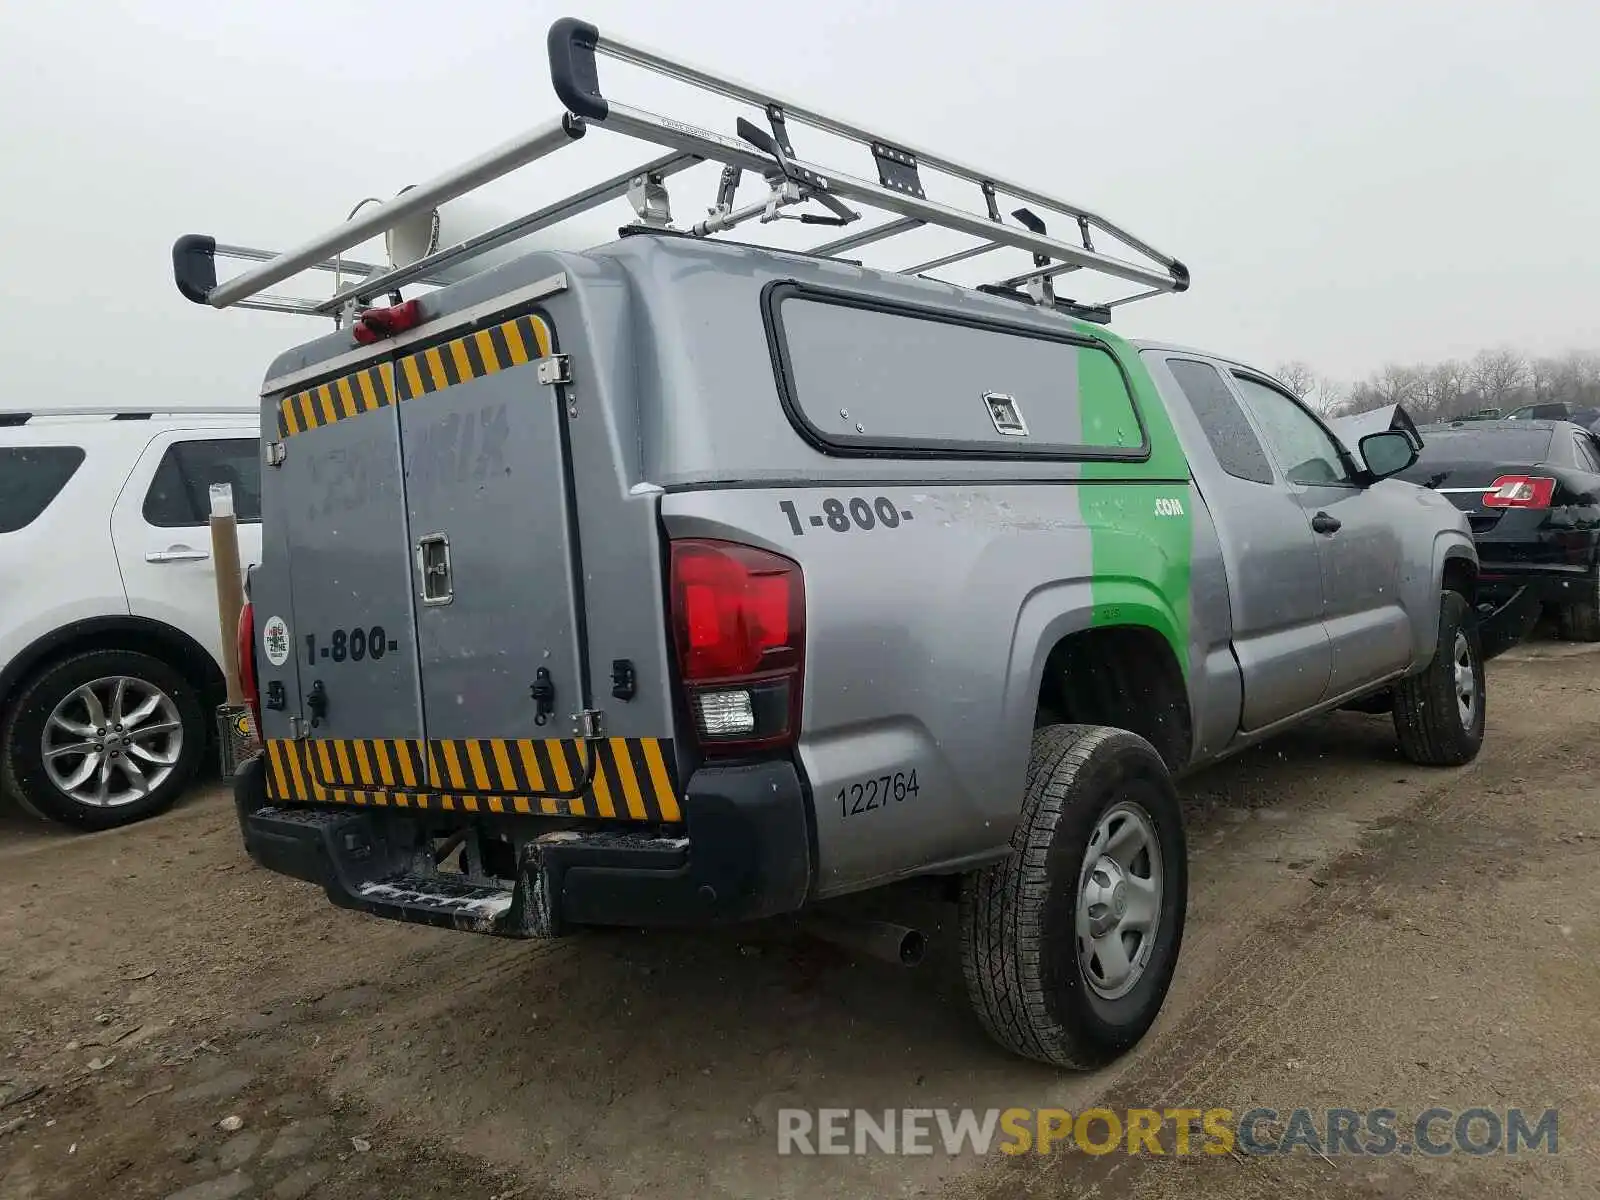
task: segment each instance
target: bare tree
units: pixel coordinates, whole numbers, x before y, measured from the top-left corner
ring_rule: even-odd
[[[1345,402],[1345,388],[1335,380],[1321,375],[1309,364],[1300,359],[1280,364],[1275,369],[1274,375],[1311,409],[1325,415],[1335,415],[1337,409]]]
[[[1590,391],[1600,387],[1600,353],[1592,351],[1574,351],[1568,357],[1583,388]]]
[[[1340,415],[1348,403],[1349,393],[1344,385],[1330,377],[1318,375],[1312,389],[1302,398],[1317,411],[1327,416]]]
[[[1314,391],[1317,381],[1316,371],[1304,361],[1296,360],[1281,364],[1276,369],[1275,374],[1296,396],[1305,399]]]
[[[1535,402],[1549,403],[1560,402],[1575,406],[1594,406],[1600,399],[1600,356],[1590,353],[1575,351],[1557,357],[1536,358],[1530,361],[1528,375]]]
[[[1378,407],[1385,402],[1370,380],[1354,384],[1335,415],[1349,415],[1365,412]]]
[[[1369,381],[1368,386],[1375,396],[1377,405],[1414,405],[1421,394],[1422,376],[1418,368],[1388,363]]]
[[[1508,348],[1482,351],[1474,357],[1468,368],[1467,378],[1484,403],[1497,408],[1503,408],[1519,389],[1528,384],[1530,380],[1528,363],[1522,355]]]
[[[1430,420],[1456,416],[1467,410],[1466,393],[1466,368],[1457,360],[1447,360],[1417,370],[1419,385],[1418,416]]]
[[[1529,360],[1528,376],[1535,403],[1546,403],[1560,399],[1559,392],[1562,384],[1563,364],[1560,359],[1552,357],[1542,357]]]
[[[1278,365],[1276,376],[1311,408],[1329,416],[1351,415],[1394,403],[1404,406],[1418,422],[1455,418],[1482,406],[1505,410],[1530,401],[1566,403],[1574,408],[1600,408],[1600,351],[1575,351],[1532,359],[1509,347],[1482,350],[1468,362],[1453,359],[1413,365],[1387,364],[1368,379],[1346,386],[1322,374],[1300,359]]]

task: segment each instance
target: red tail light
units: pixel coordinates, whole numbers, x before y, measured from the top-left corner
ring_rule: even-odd
[[[671,544],[670,599],[672,624],[679,668],[702,748],[709,753],[769,749],[792,745],[798,736],[804,662],[805,605],[803,573],[795,561],[767,551],[724,541],[692,539]]]
[[[1556,481],[1552,478],[1517,475],[1506,475],[1496,479],[1491,485],[1483,500],[1484,508],[1511,508],[1544,509],[1550,506]]]
[[[256,643],[253,604],[248,602],[242,607],[237,625],[236,642],[241,689],[251,714],[253,728],[257,738],[262,737],[260,701],[256,665],[255,647]]]

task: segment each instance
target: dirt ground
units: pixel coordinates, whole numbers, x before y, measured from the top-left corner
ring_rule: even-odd
[[[1536,641],[1490,664],[1488,743],[1478,762],[1460,771],[1420,770],[1400,760],[1387,718],[1339,714],[1186,782],[1193,862],[1188,936],[1163,1018],[1140,1047],[1107,1071],[1069,1077],[1009,1058],[987,1043],[966,1009],[952,953],[952,913],[924,902],[915,915],[930,933],[930,958],[914,971],[858,960],[775,925],[707,934],[595,933],[548,944],[511,943],[387,923],[330,908],[318,890],[255,870],[243,854],[226,796],[211,788],[163,818],[120,832],[85,837],[0,815],[0,1197],[397,1200],[584,1197],[1154,1197],[1558,1197],[1600,1195],[1600,688],[1600,656],[1583,647]],[[778,1108],[1095,1107],[1465,1109],[1559,1109],[1558,1154],[1354,1157],[1109,1155],[778,1157],[774,1124]]]

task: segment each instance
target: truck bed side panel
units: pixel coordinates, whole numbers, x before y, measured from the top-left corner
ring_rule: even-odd
[[[1188,571],[1187,554],[1169,557],[1146,541],[1140,567],[1110,587],[1092,577],[1096,540],[1109,530],[1087,524],[1080,494],[1096,490],[1107,510],[1154,511],[1157,499],[1191,504],[1188,483],[1142,482],[1096,485],[868,486],[842,482],[794,488],[708,490],[670,494],[663,499],[663,520],[670,536],[728,537],[794,557],[804,569],[807,595],[807,655],[801,757],[812,791],[821,871],[817,892],[827,896],[891,878],[907,864],[958,864],[1003,854],[1017,817],[1044,656],[1057,639],[1099,624],[1113,608],[1119,620],[1176,634],[1180,623],[1167,596],[1188,599],[1173,583]],[[873,514],[871,529],[850,519],[844,529],[827,517],[840,511]]]

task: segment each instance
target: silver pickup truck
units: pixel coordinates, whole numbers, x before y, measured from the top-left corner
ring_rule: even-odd
[[[571,253],[528,247],[479,272],[437,273],[526,234],[562,205],[409,262],[374,268],[330,305],[340,328],[278,357],[263,384],[263,555],[241,623],[240,658],[264,747],[235,777],[243,841],[259,865],[322,885],[334,903],[391,918],[507,936],[556,936],[584,926],[708,923],[814,911],[819,902],[917,876],[935,880],[959,903],[964,969],[981,1023],[1014,1052],[1068,1067],[1100,1062],[1135,1043],[1161,1008],[1180,947],[1186,904],[1185,841],[1172,778],[1331,708],[1383,699],[1412,761],[1449,766],[1473,758],[1484,734],[1483,666],[1474,614],[1477,561],[1465,517],[1444,498],[1390,477],[1416,458],[1414,433],[1380,428],[1350,448],[1267,374],[1209,354],[1119,339],[1104,324],[1113,306],[1061,300],[1051,283],[1070,269],[1171,292],[1188,287],[1189,270],[1093,214],[685,67],[674,75],[759,108],[772,132],[741,120],[738,141],[611,102],[599,92],[597,53],[665,69],[671,62],[567,20],[550,31],[552,77],[565,114],[489,157],[503,169],[609,127],[667,148],[669,155],[567,202],[566,212],[627,193],[639,218],[621,237]],[[262,290],[484,180],[482,158],[284,255],[241,252],[261,265],[219,284],[214,240],[189,234],[173,248],[178,289],[196,303],[288,306]],[[847,261],[845,254],[923,224],[983,238],[975,252],[1023,250],[1023,273],[980,289]],[[891,222],[799,252],[733,243],[710,235],[796,206],[826,225],[853,222],[855,205],[888,211]],[[872,146],[877,183],[800,160],[789,134],[804,121]],[[686,158],[726,165],[711,219],[673,225],[664,180]],[[925,198],[918,171],[937,168],[969,184],[988,210],[969,215]],[[1090,233],[1134,247],[1142,264],[1095,249]],[[760,174],[762,198],[738,203],[739,172]],[[1050,237],[1038,208],[1083,236]],[[1003,220],[996,192],[1032,205]],[[915,940],[891,929],[896,954],[915,958]]]

